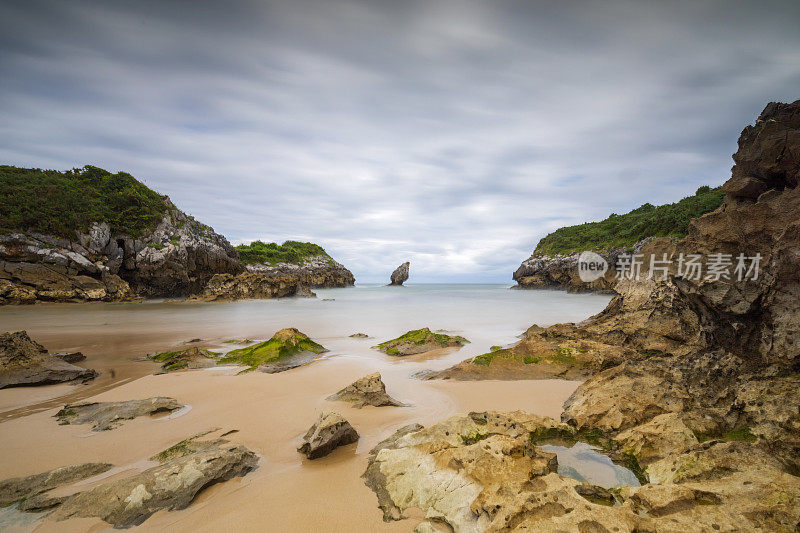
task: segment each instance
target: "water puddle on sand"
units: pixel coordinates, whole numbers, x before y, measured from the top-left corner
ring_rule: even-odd
[[[5,531],[30,531],[34,529],[38,521],[43,518],[46,512],[32,513],[19,511],[16,503],[0,509],[0,530]]]
[[[577,442],[571,448],[554,445],[545,445],[539,446],[544,450],[557,454],[558,464],[558,474],[581,481],[585,481],[604,488],[611,488],[623,486],[640,486],[640,482],[632,471],[627,468],[613,463],[610,458],[597,451],[593,446],[583,442]]]

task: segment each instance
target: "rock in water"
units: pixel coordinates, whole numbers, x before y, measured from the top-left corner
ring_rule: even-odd
[[[58,468],[47,472],[0,481],[0,506],[5,506],[21,500],[25,500],[53,489],[62,485],[79,481],[91,477],[109,470],[113,465],[106,463],[86,463]]]
[[[49,354],[45,348],[29,338],[25,331],[0,334],[0,389],[7,387],[58,383],[79,379],[86,380],[93,379],[98,374],[95,370],[83,368],[72,364],[59,357]]]
[[[396,286],[400,286],[407,280],[409,276],[410,262],[405,262],[396,269],[391,275],[390,280],[391,280],[390,285]]]
[[[302,453],[309,459],[316,459],[327,455],[332,452],[335,448],[356,442],[359,438],[359,434],[341,415],[333,411],[326,411],[321,414],[316,422],[308,431],[303,438],[303,444],[298,448],[298,452]]]
[[[396,356],[402,356],[418,354],[442,348],[455,347],[460,347],[469,342],[468,340],[460,336],[451,336],[444,334],[431,332],[428,327],[417,330],[412,330],[397,338],[381,343],[374,347],[389,355]]]
[[[157,511],[182,509],[188,506],[199,492],[207,486],[247,474],[257,465],[258,457],[244,446],[236,446],[229,449],[217,448],[204,449],[195,453],[177,458],[128,478],[106,482],[89,490],[70,497],[50,516],[57,521],[75,517],[98,517],[117,528],[125,528],[140,524]]]
[[[110,430],[121,424],[123,420],[129,420],[137,417],[178,410],[184,406],[178,403],[175,399],[167,397],[154,397],[148,399],[117,402],[99,402],[65,405],[55,416],[59,421],[63,425],[92,423],[95,430]]]
[[[267,373],[275,373],[291,369],[311,362],[320,354],[327,351],[324,347],[315,342],[306,335],[295,328],[285,328],[280,330],[269,340],[250,346],[228,352],[219,362],[223,364],[236,364],[243,365],[248,367],[246,371],[258,369]]]
[[[369,405],[377,407],[384,406],[403,406],[403,404],[394,399],[387,394],[380,373],[376,372],[361,378],[333,395],[329,396],[326,400],[333,401],[345,401],[353,403],[354,407],[359,408]]]

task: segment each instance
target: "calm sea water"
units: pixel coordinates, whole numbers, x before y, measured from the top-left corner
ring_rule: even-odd
[[[517,341],[520,334],[533,324],[546,325],[561,322],[582,320],[602,310],[610,300],[608,295],[578,294],[545,290],[510,290],[507,285],[447,284],[412,284],[402,287],[366,285],[337,289],[317,289],[317,298],[284,299],[202,303],[179,301],[150,301],[134,303],[50,304],[0,307],[0,331],[27,330],[30,336],[52,351],[82,351],[88,358],[81,364],[99,371],[101,376],[80,391],[82,397],[153,372],[154,366],[141,360],[145,354],[177,348],[191,339],[202,339],[204,345],[221,351],[238,346],[222,343],[227,339],[267,339],[281,328],[294,327],[309,335],[330,350],[324,357],[343,357],[360,360],[366,368],[387,368],[401,363],[403,373],[427,368],[440,369],[489,350],[491,345],[506,345]],[[375,344],[421,327],[462,335],[472,342],[463,348],[435,358],[390,358],[369,348]],[[20,392],[0,391],[0,412],[21,403]],[[366,340],[348,338],[358,331],[371,336]]]

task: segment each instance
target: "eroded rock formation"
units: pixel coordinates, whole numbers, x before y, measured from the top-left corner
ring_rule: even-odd
[[[409,278],[410,262],[405,262],[394,270],[390,277],[390,285],[397,286],[401,286]]]
[[[95,370],[83,368],[67,362],[71,354],[49,354],[45,348],[31,339],[25,331],[10,333],[4,333],[0,335],[0,389],[7,387],[50,384],[78,380],[91,380],[98,374]]]
[[[339,414],[333,411],[322,412],[317,421],[312,425],[304,436],[303,441],[297,451],[303,454],[309,459],[316,459],[330,454],[335,448],[356,442],[359,438],[357,431]]]
[[[175,411],[183,407],[175,399],[167,397],[154,397],[142,400],[133,400],[117,402],[95,402],[66,405],[54,415],[62,425],[91,424],[94,430],[103,431],[115,428],[125,420],[129,420],[142,416],[148,416],[160,413],[167,413]]]
[[[403,404],[390,396],[386,393],[386,389],[379,372],[375,372],[357,380],[335,394],[328,397],[327,400],[332,401],[344,401],[352,403],[354,407],[359,408],[369,405],[377,407],[384,406],[403,406]]]
[[[432,332],[426,327],[421,329],[409,331],[397,338],[381,343],[373,348],[378,349],[389,355],[396,356],[405,356],[423,353],[442,348],[456,347],[460,347],[469,342],[468,340],[460,336],[452,336],[442,333],[436,333]]]

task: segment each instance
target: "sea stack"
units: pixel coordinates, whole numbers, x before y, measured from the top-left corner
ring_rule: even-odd
[[[405,262],[397,268],[391,275],[390,280],[391,280],[389,285],[396,286],[402,286],[404,282],[408,279],[409,275],[410,262]]]

